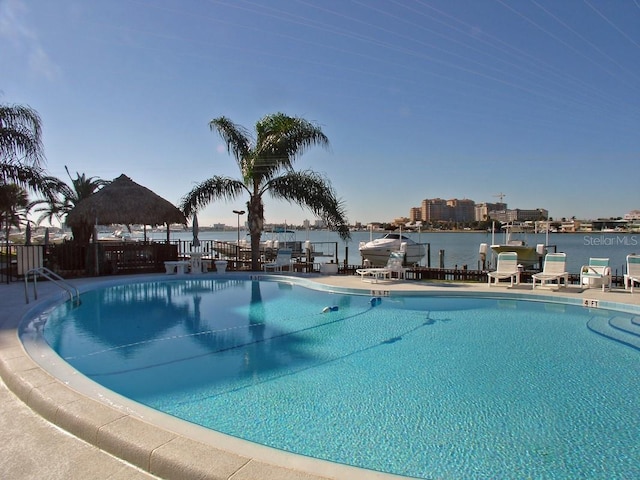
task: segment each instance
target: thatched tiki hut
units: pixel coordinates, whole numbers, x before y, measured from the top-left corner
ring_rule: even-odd
[[[169,246],[170,224],[175,223],[186,225],[187,221],[184,215],[177,207],[145,187],[134,182],[123,174],[94,194],[76,205],[67,215],[66,224],[76,231],[87,232],[82,237],[75,239],[77,244],[88,246],[94,225],[124,224],[129,225],[136,224],[156,226],[167,224],[167,246],[137,244],[133,242],[129,245],[101,245],[87,250],[86,270],[95,274],[114,273],[128,271],[141,271],[148,268],[161,268],[162,260],[170,260],[173,255],[177,256],[177,249]]]
[[[154,226],[167,224],[167,240],[169,236],[169,224],[174,223],[186,225],[187,221],[183,213],[174,205],[145,187],[134,182],[124,174],[117,178],[90,197],[82,201],[71,210],[67,216],[66,223],[70,227],[87,225],[91,227],[97,224],[103,225],[118,224],[132,225],[133,224],[150,225]],[[85,242],[89,241],[88,237]]]

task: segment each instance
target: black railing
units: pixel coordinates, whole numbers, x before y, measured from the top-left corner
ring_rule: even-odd
[[[170,243],[142,242],[99,242],[98,244],[80,245],[70,242],[56,244],[27,246],[14,244],[0,245],[0,281],[5,282],[20,280],[28,270],[44,266],[64,278],[133,273],[144,273],[165,272],[164,262],[186,258],[191,251],[195,251],[192,241],[179,240]],[[338,242],[311,242],[306,249],[303,241],[302,246],[293,256],[292,271],[297,272],[319,272],[321,264],[330,261],[339,265],[339,274],[354,275],[361,265],[351,265],[338,261]],[[487,282],[487,270],[483,269],[412,267],[407,272],[406,279],[418,281],[427,280],[473,282]],[[205,258],[223,258],[228,261],[227,270],[251,270],[250,249],[238,251],[236,243],[211,240],[203,240],[197,250],[204,253]],[[615,270],[612,276],[612,286],[624,286],[623,276]],[[261,263],[275,258],[276,251],[265,249],[261,254]],[[525,270],[521,275],[521,283],[531,283],[531,272]],[[580,284],[580,274],[569,274],[569,284]]]

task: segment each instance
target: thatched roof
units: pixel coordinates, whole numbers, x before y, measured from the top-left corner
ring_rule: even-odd
[[[117,224],[129,225],[133,224],[160,225],[167,223],[178,223],[186,225],[187,221],[182,212],[174,205],[156,194],[147,188],[134,182],[123,174],[117,178],[90,197],[78,203],[67,215],[66,222],[69,226],[98,223],[102,225]]]

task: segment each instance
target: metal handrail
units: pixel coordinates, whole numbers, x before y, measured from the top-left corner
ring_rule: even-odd
[[[29,303],[28,284],[29,274],[33,274],[34,295],[34,299],[38,299],[37,288],[37,278],[38,274],[46,278],[66,291],[69,295],[71,301],[73,302],[75,296],[75,302],[78,306],[80,303],[80,297],[79,290],[68,282],[62,277],[46,267],[38,267],[30,270],[25,273],[25,293],[26,303]]]

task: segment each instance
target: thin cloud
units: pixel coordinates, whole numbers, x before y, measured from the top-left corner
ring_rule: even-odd
[[[20,55],[27,59],[27,64],[31,72],[37,75],[42,76],[50,80],[56,78],[59,74],[59,68],[51,59],[42,46],[34,29],[29,26],[27,19],[29,11],[24,1],[20,0],[3,0],[0,4],[0,38],[8,42]]]

